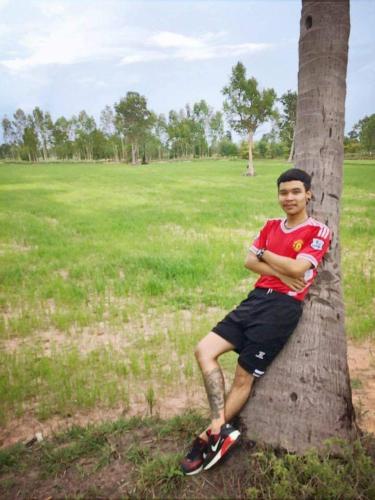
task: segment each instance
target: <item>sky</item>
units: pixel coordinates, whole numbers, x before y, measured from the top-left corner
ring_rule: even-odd
[[[216,110],[221,110],[223,101],[222,89],[229,81],[232,67],[240,60],[245,65],[248,77],[254,76],[262,88],[273,87],[279,96],[288,90],[297,90],[299,24],[301,8],[301,0],[146,0],[0,0],[0,120],[5,114],[10,118],[18,107],[29,113],[36,106],[50,112],[54,120],[63,115],[68,118],[84,109],[99,122],[100,112],[107,104],[112,106],[132,90],[146,96],[150,110],[167,115],[171,109],[178,110],[203,98]],[[347,133],[360,118],[375,112],[375,0],[351,0],[351,28],[347,85],[346,116]],[[266,125],[257,130],[256,139],[269,129]]]

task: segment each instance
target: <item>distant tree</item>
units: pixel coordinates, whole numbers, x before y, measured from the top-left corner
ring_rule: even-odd
[[[8,144],[4,143],[0,145],[0,158],[4,159],[13,157],[12,156],[12,153],[10,144]]]
[[[229,137],[224,137],[218,144],[218,150],[220,155],[228,157],[233,156],[238,156],[239,152],[238,146],[229,139],[227,138]]]
[[[14,143],[18,146],[17,151],[18,157],[20,157],[20,154],[23,143],[24,135],[24,131],[27,125],[27,117],[24,111],[20,108],[13,114],[12,129],[13,129]]]
[[[32,117],[34,125],[34,129],[37,136],[38,142],[41,146],[42,156],[44,160],[48,160],[48,152],[52,145],[53,131],[53,122],[51,116],[49,112],[43,112],[39,107],[35,107],[32,113]]]
[[[207,140],[209,132],[209,126],[213,111],[211,107],[207,104],[205,100],[201,100],[193,105],[193,123],[192,123],[194,139],[194,143],[196,150],[196,155],[200,157],[207,156],[208,154],[208,142]]]
[[[9,146],[3,149],[4,155],[6,151],[8,155],[14,159],[15,159],[17,155],[15,143],[16,143],[15,131],[12,122],[5,115],[2,120],[3,137],[6,146]]]
[[[281,139],[289,149],[289,155],[288,162],[292,162],[294,155],[294,148],[295,130],[296,120],[297,98],[297,92],[289,90],[281,96],[279,100],[283,106],[282,114],[280,116],[278,120],[278,124],[280,131],[280,137]]]
[[[226,98],[224,102],[224,110],[227,115],[229,123],[234,130],[242,134],[246,133],[248,137],[248,166],[246,174],[252,176],[255,174],[252,157],[253,139],[254,134],[259,125],[265,122],[276,115],[276,109],[273,107],[276,99],[276,92],[272,89],[265,89],[261,92],[258,88],[258,81],[254,78],[246,79],[246,70],[243,63],[239,62],[232,68],[232,72],[229,85],[224,87],[222,92]]]
[[[57,119],[53,125],[52,135],[52,139],[54,152],[57,158],[64,159],[68,159],[72,158],[73,154],[73,125],[71,121],[62,116]]]
[[[29,116],[25,127],[23,133],[23,137],[22,156],[26,159],[33,162],[38,161],[38,149],[39,145],[38,136],[36,131],[34,122],[31,115]]]
[[[80,159],[93,160],[93,134],[96,129],[96,125],[94,117],[88,115],[84,109],[77,115],[79,117],[73,116],[72,121],[72,125],[74,133],[74,141],[77,152]]]
[[[124,98],[114,105],[116,116],[116,127],[122,134],[123,138],[131,144],[132,162],[133,165],[137,163],[137,159],[139,152],[139,145],[143,143],[147,133],[152,127],[155,119],[153,114],[148,110],[146,98],[137,92],[128,92]]]
[[[152,132],[155,139],[155,143],[157,150],[157,156],[159,161],[163,159],[168,147],[168,137],[167,124],[166,117],[162,114],[156,117]]]
[[[218,153],[219,149],[218,144],[223,139],[224,135],[224,128],[223,115],[220,111],[216,111],[218,112],[212,114],[209,120],[209,129],[210,145],[210,149],[212,153]]]
[[[375,152],[375,114],[364,117],[359,123],[359,140],[363,149],[367,152],[371,153]]]
[[[119,143],[116,131],[115,114],[113,108],[107,105],[102,111],[100,115],[100,128],[107,140],[113,152],[113,157],[115,161],[119,161]]]

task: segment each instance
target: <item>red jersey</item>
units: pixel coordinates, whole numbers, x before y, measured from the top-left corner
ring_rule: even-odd
[[[255,254],[258,249],[264,248],[279,255],[296,259],[307,259],[313,266],[305,273],[304,278],[306,285],[301,291],[297,292],[293,291],[279,279],[273,276],[264,275],[259,278],[255,284],[255,287],[266,288],[271,288],[279,292],[287,294],[298,300],[303,300],[317,273],[317,268],[319,264],[329,247],[331,236],[329,228],[325,225],[310,217],[306,221],[292,228],[286,228],[286,218],[271,219],[266,222],[250,248]]]

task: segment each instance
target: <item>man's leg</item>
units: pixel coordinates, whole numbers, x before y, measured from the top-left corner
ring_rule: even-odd
[[[223,373],[216,359],[224,353],[234,349],[234,345],[229,342],[214,332],[210,332],[207,336],[202,339],[197,346],[195,351],[195,355],[201,370],[206,390],[211,412],[211,424],[210,426],[211,432],[215,434],[219,432],[221,427],[225,422],[225,389]],[[201,435],[202,439],[208,440],[205,431]]]
[[[224,408],[225,422],[231,421],[241,410],[249,398],[254,381],[254,377],[238,364],[236,370],[233,382],[230,390],[225,400]],[[206,431],[212,427],[210,426],[199,435],[201,439],[207,440],[207,436]]]
[[[225,402],[225,421],[228,422],[234,418],[240,411],[245,404],[249,397],[252,387],[254,380],[254,376],[249,373],[238,364],[237,365],[236,370],[232,386],[228,395]]]

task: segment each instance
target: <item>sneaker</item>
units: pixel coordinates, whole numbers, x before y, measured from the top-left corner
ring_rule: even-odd
[[[186,475],[193,475],[201,472],[203,468],[203,464],[209,450],[208,442],[197,436],[194,441],[190,450],[184,458],[181,463],[181,468],[182,472]],[[210,431],[205,432],[209,438],[210,435]]]
[[[220,460],[229,450],[236,442],[240,435],[240,431],[236,430],[234,427],[227,423],[222,425],[221,429],[219,434],[211,434],[209,437],[209,449],[206,457],[203,464],[203,469],[208,470]]]

